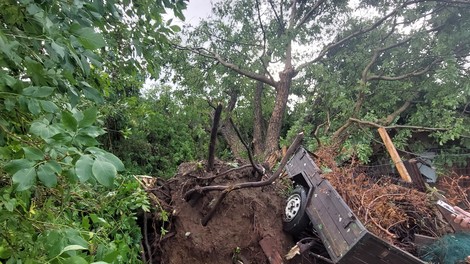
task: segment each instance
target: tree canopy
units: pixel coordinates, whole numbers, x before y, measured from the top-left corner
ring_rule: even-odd
[[[358,3],[343,1],[261,1],[242,0],[218,2],[213,8],[213,16],[202,22],[199,26],[187,29],[189,37],[179,44],[179,49],[191,52],[188,58],[191,65],[200,69],[206,76],[205,86],[218,85],[216,89],[234,92],[238,100],[251,100],[252,132],[247,132],[253,140],[254,148],[268,153],[278,149],[283,125],[287,125],[286,120],[295,120],[295,129],[305,130],[315,137],[346,143],[353,140],[355,145],[362,144],[369,147],[375,134],[368,129],[364,136],[364,121],[381,126],[406,126],[396,131],[400,144],[405,145],[415,131],[427,130],[435,143],[443,144],[460,139],[465,144],[468,133],[466,105],[468,98],[468,63],[469,49],[468,32],[464,32],[469,23],[468,16],[469,4],[464,1],[362,1]],[[218,98],[230,106],[228,96],[220,94]],[[289,97],[292,101],[292,111],[286,111]],[[263,133],[255,130],[264,125],[263,118],[266,123]],[[260,111],[260,107],[269,107],[267,113]],[[294,119],[285,117],[295,112]],[[193,80],[188,77],[184,84]]]

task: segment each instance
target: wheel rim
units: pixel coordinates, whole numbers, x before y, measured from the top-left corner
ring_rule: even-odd
[[[301,198],[299,194],[293,194],[288,198],[286,207],[285,208],[285,220],[288,222],[292,221],[296,216],[300,210],[301,204]]]

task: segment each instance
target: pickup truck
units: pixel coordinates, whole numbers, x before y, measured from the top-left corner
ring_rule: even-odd
[[[424,264],[424,262],[409,253],[394,246],[368,231],[329,182],[321,176],[321,171],[304,148],[300,147],[286,165],[286,170],[289,177],[294,183],[294,190],[288,198],[283,219],[285,231],[296,237],[302,232],[309,231],[316,235],[322,245],[309,249],[312,255],[331,263],[342,264],[386,264]],[[319,252],[314,252],[315,248]]]

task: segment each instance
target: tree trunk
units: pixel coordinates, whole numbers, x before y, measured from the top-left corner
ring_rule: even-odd
[[[237,159],[243,159],[242,154],[244,153],[245,149],[243,145],[239,139],[235,131],[229,122],[227,121],[228,122],[224,122],[223,126],[219,129],[222,135],[227,142],[232,152],[232,155]]]
[[[294,71],[292,67],[288,67],[279,74],[280,80],[277,86],[277,90],[276,99],[273,111],[268,126],[266,138],[266,146],[265,153],[268,154],[275,152],[279,149],[279,141],[282,124],[283,117],[286,107],[292,79],[294,75]]]
[[[257,82],[256,88],[253,100],[253,113],[254,117],[253,130],[253,150],[255,156],[260,156],[264,154],[265,144],[263,136],[264,126],[264,122],[262,114],[262,97],[264,86],[263,82]]]
[[[230,95],[230,100],[225,112],[226,113],[221,126],[220,131],[230,148],[234,157],[238,159],[242,159],[242,155],[245,150],[243,145],[229,121],[233,110],[235,107],[238,97],[238,92],[232,91]]]

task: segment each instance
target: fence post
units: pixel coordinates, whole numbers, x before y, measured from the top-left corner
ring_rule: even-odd
[[[384,127],[379,127],[378,131],[396,167],[402,179],[407,182],[412,182],[412,180],[409,174],[394,145]]]

